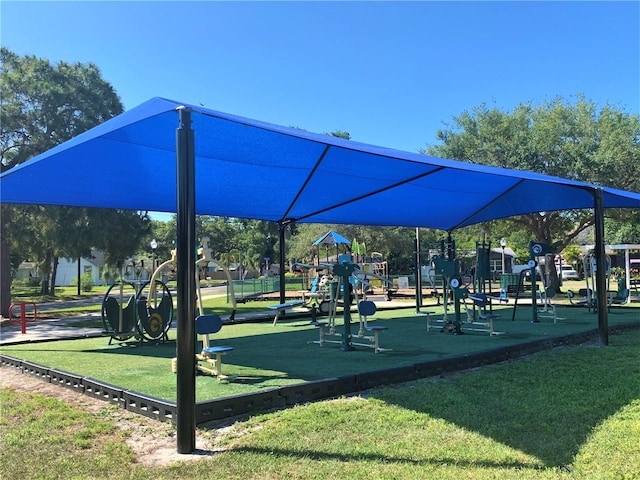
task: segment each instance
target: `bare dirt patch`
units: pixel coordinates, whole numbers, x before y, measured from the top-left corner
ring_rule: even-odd
[[[126,441],[136,456],[138,462],[146,466],[162,466],[182,461],[190,461],[206,458],[216,451],[211,445],[212,441],[203,431],[196,430],[196,451],[189,454],[178,454],[175,427],[167,423],[161,422],[130,412],[101,400],[82,395],[62,387],[50,384],[8,368],[0,368],[0,387],[7,388],[17,392],[34,393],[54,398],[90,413],[107,412],[108,417],[125,433]]]

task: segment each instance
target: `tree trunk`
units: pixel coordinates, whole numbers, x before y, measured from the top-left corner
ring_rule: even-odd
[[[80,296],[81,294],[81,258],[79,255],[78,259],[77,270],[77,295]]]
[[[43,275],[42,282],[41,295],[44,297],[49,296],[50,292],[49,285],[50,280],[51,264],[52,252],[51,248],[46,248],[45,259],[42,266]]]
[[[59,262],[59,260],[58,256],[54,256],[53,259],[52,265],[52,269],[50,287],[50,295],[55,298],[55,291],[56,283],[55,285],[57,274],[57,270]]]
[[[12,281],[11,270],[10,247],[9,243],[5,241],[1,241],[0,244],[0,316],[8,317],[8,311],[11,304],[11,285]]]

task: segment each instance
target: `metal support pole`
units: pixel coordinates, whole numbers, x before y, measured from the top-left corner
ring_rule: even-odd
[[[279,280],[280,284],[279,289],[279,300],[281,304],[286,303],[286,292],[285,259],[285,232],[286,226],[281,223],[278,224],[279,240],[279,255],[280,259]]]
[[[596,272],[595,276],[597,297],[598,321],[599,338],[600,344],[604,346],[608,345],[608,312],[606,278],[606,262],[604,232],[604,208],[603,189],[597,188],[593,191],[594,195],[594,218],[595,240]]]
[[[349,274],[342,275],[343,293],[343,310],[344,332],[343,344],[341,348],[342,351],[352,351],[354,348],[352,344],[351,333],[351,314],[350,310],[351,306],[351,293],[349,280],[350,276]]]
[[[419,231],[419,227],[416,227],[416,269],[415,274],[416,288],[415,286],[416,294],[416,313],[419,313],[422,305],[422,288],[421,265],[420,238]]]
[[[195,211],[195,168],[194,133],[191,127],[191,110],[181,107],[179,111],[179,127],[176,132],[177,174],[177,331],[177,453],[192,453],[195,449],[195,339],[196,254]]]

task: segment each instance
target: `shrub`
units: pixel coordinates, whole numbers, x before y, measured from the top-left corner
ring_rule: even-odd
[[[81,275],[81,290],[84,292],[90,292],[92,291],[94,286],[93,279],[90,273],[85,273]],[[74,278],[71,282],[72,287],[73,286],[77,286],[77,278]]]

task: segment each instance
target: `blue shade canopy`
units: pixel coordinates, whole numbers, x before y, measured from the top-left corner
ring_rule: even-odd
[[[425,227],[449,230],[488,220],[535,212],[594,207],[594,185],[539,174],[460,162],[379,147],[291,128],[283,127],[159,98],[154,98],[4,173],[0,178],[0,198],[3,203],[49,204],[172,212],[176,212],[176,134],[179,107],[184,106],[192,110],[192,127],[195,133],[196,213],[282,222],[294,222]],[[640,193],[603,188],[604,207],[640,207]]]
[[[313,242],[312,246],[325,245],[334,245],[345,244],[350,245],[353,243],[347,239],[343,236],[336,232],[331,230],[326,233]]]

